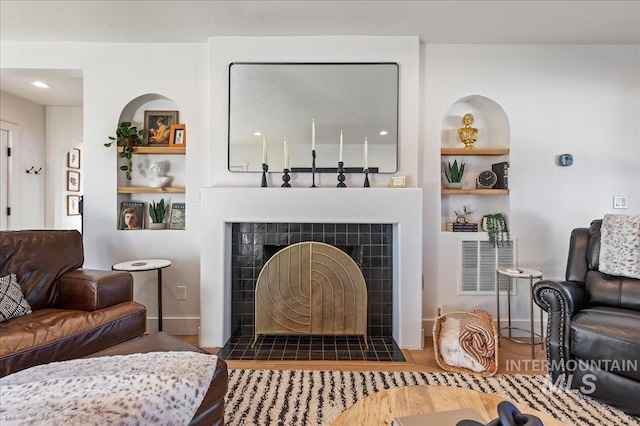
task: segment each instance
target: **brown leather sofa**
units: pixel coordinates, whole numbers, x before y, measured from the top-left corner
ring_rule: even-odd
[[[599,261],[602,220],[594,220],[588,228],[579,228],[572,230],[565,281],[542,280],[533,285],[533,293],[535,302],[549,314],[546,339],[546,349],[551,377],[554,382],[576,389],[582,393],[619,408],[635,416],[640,415],[637,397],[640,393],[640,372],[637,367],[640,359],[640,279],[608,275],[599,271]]]
[[[146,308],[133,301],[133,279],[130,273],[82,269],[84,258],[82,238],[78,231],[31,230],[27,231],[0,231],[0,277],[15,273],[25,297],[32,309],[32,313],[0,323],[0,377],[37,365],[83,357],[143,334],[146,328]]]

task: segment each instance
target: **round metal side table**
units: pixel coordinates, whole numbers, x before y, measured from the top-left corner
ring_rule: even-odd
[[[497,312],[498,332],[501,337],[505,338],[517,343],[527,344],[531,344],[531,358],[535,360],[535,345],[539,345],[544,342],[543,321],[543,311],[540,309],[540,334],[534,332],[534,313],[532,287],[534,279],[540,280],[543,276],[542,272],[534,269],[515,267],[502,267],[496,269],[496,296]],[[511,321],[511,304],[510,279],[529,279],[530,317],[530,330],[512,326]],[[507,297],[508,327],[501,327],[500,318],[500,276],[505,276],[507,280]],[[527,333],[530,337],[530,342],[514,339],[512,336],[512,330],[518,330]],[[508,336],[502,335],[502,330],[508,330]]]
[[[158,311],[158,330],[162,332],[162,269],[171,266],[171,261],[163,259],[144,259],[140,260],[136,260],[123,262],[112,265],[112,270],[132,272],[148,271],[157,270],[157,275]]]

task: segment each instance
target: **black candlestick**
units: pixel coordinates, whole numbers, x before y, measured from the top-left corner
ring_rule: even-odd
[[[364,185],[363,186],[367,188],[370,187],[369,178],[368,180],[369,169],[367,168],[366,167],[363,171],[365,175]]]
[[[264,163],[262,163],[262,171],[263,169],[262,178],[261,187],[267,187],[267,182],[266,173],[268,170],[268,164]]]
[[[338,174],[337,178],[338,182],[337,187],[342,188],[346,187],[346,184],[344,183],[345,179],[344,172],[344,164],[341,160],[338,163]]]
[[[283,187],[290,188],[291,186],[289,183],[289,182],[291,178],[289,175],[290,170],[287,168],[286,167],[283,171],[284,175],[283,173],[282,179],[284,183],[280,186]]]
[[[315,183],[316,163],[316,152],[314,148],[312,151],[312,183],[311,187],[314,188],[316,187]]]

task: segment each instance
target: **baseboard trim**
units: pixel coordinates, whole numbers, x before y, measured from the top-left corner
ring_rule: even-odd
[[[199,335],[200,317],[163,317],[163,331],[169,334],[178,335]],[[154,332],[158,330],[158,317],[147,317],[147,332]]]

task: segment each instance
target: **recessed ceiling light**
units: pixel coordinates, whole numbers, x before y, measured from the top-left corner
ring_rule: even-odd
[[[383,136],[387,135],[389,133],[385,130],[381,130],[379,134]]]
[[[50,88],[53,87],[49,84],[45,82],[39,81],[35,81],[31,83],[33,84],[33,85],[40,88]]]
[[[260,132],[254,132],[253,135],[257,136],[261,136],[263,134]]]

